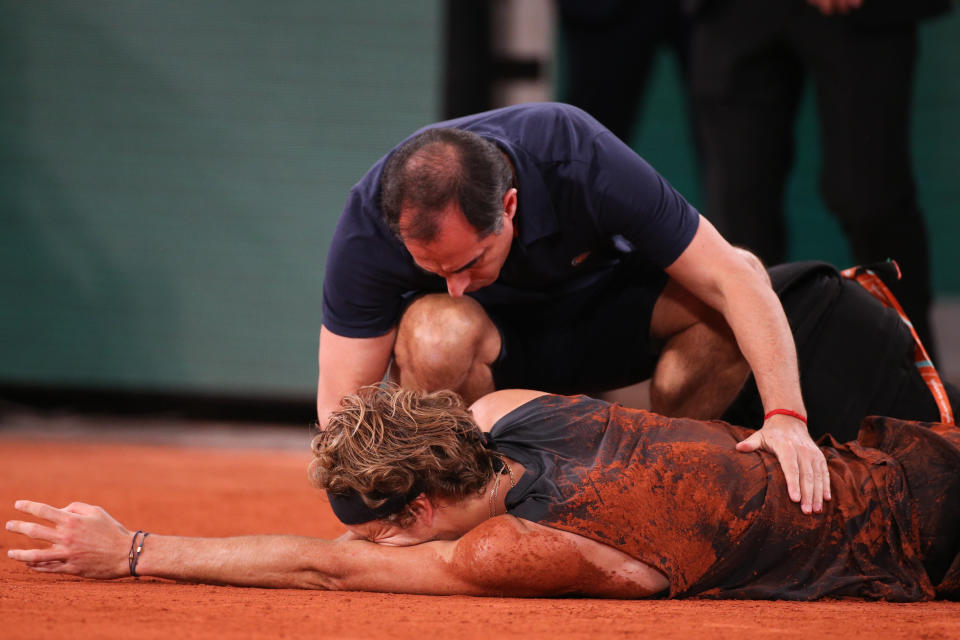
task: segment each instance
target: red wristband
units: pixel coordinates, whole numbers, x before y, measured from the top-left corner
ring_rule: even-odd
[[[785,415],[796,418],[801,421],[806,425],[807,423],[807,418],[801,414],[791,410],[787,409],[774,409],[767,413],[764,417],[764,423],[770,418],[775,415]]]

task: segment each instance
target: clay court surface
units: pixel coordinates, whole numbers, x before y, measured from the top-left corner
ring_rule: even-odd
[[[23,546],[25,539],[0,530],[0,638],[411,638],[702,638],[757,639],[764,638],[923,639],[960,638],[960,603],[940,602],[905,604],[841,601],[806,603],[741,601],[611,601],[434,597],[344,592],[336,593],[204,586],[149,579],[98,582],[72,577],[36,574],[6,557],[6,549]],[[103,506],[127,526],[162,533],[207,536],[268,533],[291,533],[332,538],[341,532],[322,496],[306,484],[309,429],[199,424],[113,419],[31,417],[17,414],[0,419],[0,521],[18,517],[11,505],[16,498],[31,498],[61,507],[76,499]]]

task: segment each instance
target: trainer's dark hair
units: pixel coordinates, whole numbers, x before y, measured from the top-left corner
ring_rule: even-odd
[[[388,225],[400,237],[426,243],[434,239],[439,229],[439,214],[452,200],[458,204],[465,217],[481,238],[500,231],[503,223],[502,198],[513,185],[513,170],[509,161],[495,144],[471,132],[447,128],[434,128],[421,133],[402,144],[388,159],[381,176],[381,205]],[[400,226],[400,214],[403,207],[414,210],[414,215]]]

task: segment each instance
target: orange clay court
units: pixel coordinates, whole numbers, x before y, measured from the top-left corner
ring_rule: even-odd
[[[251,637],[376,638],[620,638],[624,637],[757,639],[764,638],[923,639],[960,638],[960,603],[943,601],[911,604],[851,601],[785,602],[684,600],[614,601],[578,599],[524,599],[420,596],[347,592],[318,592],[192,585],[147,578],[102,582],[73,577],[34,573],[2,554],[0,561],[0,638],[246,638]],[[12,417],[0,422],[0,520],[18,517],[12,506],[15,499],[30,498],[62,507],[76,499],[103,506],[126,525],[161,533],[204,536],[269,533],[332,537],[342,532],[322,493],[308,487],[305,470],[310,458],[308,428],[259,428],[139,420]],[[24,537],[1,531],[2,551],[23,545]]]

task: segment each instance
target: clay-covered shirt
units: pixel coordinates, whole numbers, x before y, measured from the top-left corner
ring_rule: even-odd
[[[784,476],[775,457],[765,452],[739,453],[733,447],[751,431],[722,422],[673,419],[588,398],[547,395],[532,400],[504,416],[489,434],[496,449],[526,466],[524,476],[506,497],[509,514],[608,544],[661,571],[669,580],[669,596],[764,599],[807,599],[852,596],[899,601],[921,600],[956,592],[958,563],[940,580],[956,554],[955,515],[960,512],[960,444],[956,428],[930,428],[892,419],[868,418],[857,442],[841,445],[829,439],[820,443],[831,470],[833,501],[825,503],[823,514],[806,515],[788,498]],[[923,561],[938,554],[942,566],[936,590]],[[944,547],[944,531],[951,536]]]

